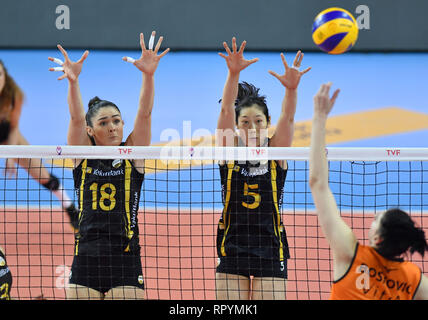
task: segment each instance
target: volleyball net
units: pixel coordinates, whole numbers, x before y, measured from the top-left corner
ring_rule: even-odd
[[[79,210],[79,203],[73,178],[74,159],[98,159],[111,160],[118,169],[127,160],[144,159],[144,179],[139,200],[138,221],[140,254],[146,299],[195,300],[216,300],[216,269],[218,261],[218,238],[219,222],[223,215],[225,201],[218,161],[259,165],[274,160],[286,160],[288,168],[282,193],[279,197],[278,210],[287,238],[289,253],[286,298],[295,300],[328,299],[332,280],[332,259],[329,247],[320,229],[308,182],[309,172],[309,148],[226,148],[204,147],[123,147],[31,146],[0,146],[0,246],[4,249],[13,280],[11,295],[13,299],[33,299],[42,294],[47,299],[65,299],[75,248],[76,232],[70,225],[69,217],[63,208],[64,197],[57,196],[37,181],[37,171],[41,176],[43,169],[59,179],[59,191],[67,195]],[[360,242],[365,243],[374,214],[392,207],[398,207],[408,212],[416,223],[428,233],[428,149],[414,148],[390,149],[384,148],[328,148],[329,182],[342,216],[355,233]],[[93,190],[94,204],[112,206],[119,191],[109,187],[102,189],[101,183]],[[249,185],[240,199],[250,206],[258,201],[268,201],[262,190],[258,190]],[[428,261],[416,254],[408,258],[424,271],[428,271]],[[101,174],[105,185],[115,172]]]

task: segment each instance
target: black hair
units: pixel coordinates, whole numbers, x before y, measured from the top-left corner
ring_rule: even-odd
[[[237,97],[235,101],[235,121],[238,125],[238,119],[241,112],[243,108],[250,107],[255,104],[259,107],[266,117],[267,122],[270,122],[270,117],[268,108],[266,102],[266,96],[259,95],[259,88],[257,88],[253,85],[246,82],[238,83],[238,93]],[[218,101],[221,102],[221,100]]]
[[[379,235],[382,240],[375,249],[383,256],[388,259],[396,259],[409,250],[411,254],[418,252],[423,258],[425,251],[428,251],[428,245],[425,237],[425,233],[423,229],[416,226],[415,223],[407,213],[397,208],[393,208],[386,211],[381,219],[379,229]]]
[[[92,127],[92,119],[95,114],[97,114],[100,109],[104,107],[114,107],[120,114],[120,110],[113,102],[105,100],[101,100],[98,96],[96,96],[89,101],[88,106],[88,110],[86,114],[86,122],[88,126]]]
[[[85,117],[86,120],[86,124],[91,127],[93,127],[93,124],[92,119],[98,112],[101,108],[106,107],[114,107],[120,114],[120,110],[117,106],[117,105],[110,101],[105,100],[101,100],[98,96],[96,96],[90,100],[88,104],[88,110]],[[93,145],[95,145],[95,141],[94,138],[88,135]]]
[[[6,119],[4,119],[0,121],[0,143],[3,143],[8,139],[11,127],[10,125],[10,121]]]

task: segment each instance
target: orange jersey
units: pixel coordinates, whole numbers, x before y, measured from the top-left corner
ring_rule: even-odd
[[[355,255],[351,264],[345,275],[341,278],[333,282],[330,299],[337,300],[412,300],[420,283],[422,274],[420,269],[414,264],[410,262],[389,260],[380,255],[373,247],[357,244]]]

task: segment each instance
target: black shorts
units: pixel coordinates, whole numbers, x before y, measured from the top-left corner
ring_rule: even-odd
[[[120,254],[122,255],[110,256],[74,256],[70,276],[69,283],[84,286],[98,291],[102,293],[107,293],[110,289],[121,286],[131,286],[144,289],[144,285],[142,268],[140,256],[132,254]]]
[[[286,279],[288,278],[287,263],[287,259],[282,261],[276,260],[263,259],[256,257],[233,257],[227,256],[218,258],[217,273],[223,273],[239,275],[248,277],[252,276],[257,277],[272,277]]]

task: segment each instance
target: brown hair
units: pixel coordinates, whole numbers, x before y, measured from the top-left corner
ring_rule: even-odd
[[[9,108],[12,104],[12,108],[15,107],[16,100],[22,100],[24,96],[23,92],[13,79],[9,74],[3,62],[0,59],[0,64],[3,68],[5,77],[5,81],[4,86],[0,94],[0,113],[6,112],[12,110]],[[0,121],[0,143],[2,143],[8,139],[11,127],[10,118],[10,112],[5,119]]]
[[[0,94],[0,113],[4,107],[10,105],[15,102],[17,98],[21,100],[24,96],[24,95],[21,89],[16,83],[12,77],[9,74],[2,60],[0,60],[0,65],[3,67],[5,75],[5,82],[4,87],[1,93]]]

